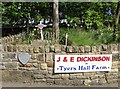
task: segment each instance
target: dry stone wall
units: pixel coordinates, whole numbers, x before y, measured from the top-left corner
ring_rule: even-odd
[[[1,40],[3,40],[4,44],[1,43],[0,46],[1,55],[0,62],[0,70],[2,70],[2,81],[9,81],[26,82],[28,83],[35,82],[39,83],[44,82],[48,84],[65,85],[73,85],[77,86],[84,85],[93,85],[111,83],[116,83],[118,82],[118,78],[119,54],[118,49],[119,51],[120,47],[118,44],[114,44],[95,46],[74,46],[56,45],[58,44],[54,45],[48,46],[50,45],[44,46],[41,45],[39,46],[26,45],[20,44],[22,45],[16,44],[10,44],[9,41],[6,45],[4,39],[0,39]],[[54,63],[54,55],[59,54],[76,54],[80,55],[85,54],[111,54],[111,53],[113,54],[112,71],[106,72],[86,72],[67,74],[54,74],[54,69],[53,71]],[[27,64],[24,65],[19,62],[18,59],[18,55],[21,53],[28,53],[31,55],[31,59],[29,60]]]

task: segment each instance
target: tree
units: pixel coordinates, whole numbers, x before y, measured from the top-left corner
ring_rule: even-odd
[[[120,0],[117,5],[116,16],[116,25],[120,24]]]
[[[53,38],[55,35],[56,42],[59,43],[59,14],[58,9],[59,5],[58,4],[58,0],[53,0]]]

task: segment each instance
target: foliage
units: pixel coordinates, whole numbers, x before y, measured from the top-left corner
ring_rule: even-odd
[[[116,35],[116,39],[114,40],[118,43],[120,43],[120,26],[118,26],[118,28],[115,35]]]
[[[73,20],[74,20],[78,23],[81,24],[81,21],[82,19],[87,27],[87,29],[93,27],[94,27],[95,23],[98,29],[100,27],[103,26],[107,19],[108,21],[108,22],[114,19],[113,18],[113,17],[115,13],[117,7],[117,3],[109,2],[91,2],[93,3],[88,2],[84,3],[72,2],[73,3],[69,2],[61,2],[60,5],[60,12],[64,13],[63,14],[63,18],[67,18]],[[76,18],[79,18],[79,21],[76,21]]]
[[[61,40],[60,44],[61,43],[62,44],[66,44],[64,43],[65,41],[65,34],[68,33],[68,45],[96,45],[100,43],[98,40],[96,40],[94,36],[95,36],[96,32],[96,31],[89,32],[83,31],[82,31],[79,29],[65,29],[61,28],[60,30],[61,36],[60,34]]]
[[[60,42],[59,43],[63,45],[66,45],[65,43],[66,39],[65,32],[64,34],[60,36]],[[71,41],[69,37],[68,36],[67,43],[68,46],[71,46],[72,44],[72,39]]]
[[[99,36],[98,39],[102,42],[100,43],[107,44],[114,42],[113,41],[113,33],[111,29],[105,28],[104,29],[100,29],[99,32]]]
[[[116,37],[117,37],[115,41],[113,39],[113,31],[110,29],[106,27],[105,27],[97,30],[92,30],[92,29],[89,31],[84,31],[79,28],[80,29],[67,29],[61,28],[60,31],[61,36],[60,34],[61,39],[60,44],[65,44],[65,34],[68,33],[68,45],[80,45],[78,46],[85,45],[92,45],[107,44],[114,43],[118,43],[120,36],[118,34],[120,34],[120,30],[117,30],[116,36],[117,35]]]
[[[60,35],[60,43],[63,44],[65,40],[65,33],[67,33],[69,34],[68,41],[69,45],[73,44],[78,45],[84,45],[88,44],[91,45],[95,45],[100,43],[104,43],[107,44],[113,42],[119,42],[120,36],[119,37],[120,31],[118,27],[118,29],[114,28],[115,21],[114,21],[116,13],[117,6],[117,2],[78,2],[60,2],[59,5],[59,12],[63,14],[60,15],[60,19],[67,19],[70,24],[74,25],[76,23],[79,27],[82,23],[84,29],[88,31],[89,32],[81,31],[79,30],[81,29],[67,29],[61,30]],[[29,24],[33,25],[34,24],[38,24],[42,18],[47,19],[48,17],[52,18],[52,11],[53,13],[52,6],[52,2],[2,2],[0,4],[2,7],[1,9],[0,7],[0,12],[2,15],[2,22],[1,22],[3,26],[6,25],[13,25],[11,26],[18,25],[25,25]],[[40,32],[37,30],[32,30],[28,35],[27,33],[28,42],[30,43],[35,39],[39,39],[40,37]],[[113,41],[113,37],[115,34],[115,38]],[[107,28],[105,28],[103,27],[107,26]],[[116,30],[116,31],[113,30],[117,29]]]
[[[88,28],[90,26],[91,26],[95,23],[96,23],[98,27],[102,26],[105,21],[108,20],[112,20],[113,18],[112,16],[114,15],[117,7],[117,3],[115,2],[97,2],[85,2],[87,3],[81,2],[60,2],[59,5],[59,12],[63,14],[59,17],[61,18],[59,19],[66,18],[69,20],[73,20],[78,24],[82,23],[79,21],[83,19]],[[2,6],[2,10],[0,11],[2,14],[2,19],[4,24],[25,24],[26,18],[29,18],[29,20],[33,20],[34,18],[34,23],[38,23],[39,22],[41,18],[48,18],[50,16],[52,19],[52,3],[50,2],[4,2],[0,5]]]
[[[29,21],[32,20],[30,21],[34,20],[34,23],[38,23],[40,20],[42,18],[46,16],[50,15],[52,14],[48,14],[52,11],[48,9],[52,7],[51,6],[50,4],[46,2],[47,3],[43,2],[3,2],[2,5],[2,20],[3,24],[2,22],[3,26],[5,24],[13,25],[17,24],[21,25],[21,24],[23,25],[27,23],[26,21],[28,21],[25,19],[29,19]]]

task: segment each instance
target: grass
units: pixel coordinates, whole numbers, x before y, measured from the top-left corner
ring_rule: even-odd
[[[97,31],[90,31],[92,32],[88,31],[90,32],[79,30],[81,29],[67,29],[67,30],[62,28],[61,30],[60,28],[61,34],[61,35],[65,35],[63,34],[68,33],[68,38],[71,42],[72,40],[72,45],[76,45],[80,46],[85,45],[96,45],[103,44],[98,40],[97,39],[97,35],[95,38],[96,32]]]
[[[116,41],[119,40],[120,36],[118,35],[119,33],[120,31],[117,32],[118,37],[116,36],[117,40],[115,40],[114,42],[113,37],[113,32],[112,32],[107,28],[103,28],[96,30],[91,29],[88,31],[86,31],[80,28],[75,29],[71,28],[72,29],[64,28],[60,28],[60,44],[63,44],[64,46],[65,42],[65,35],[67,32],[68,36],[68,45],[84,46],[85,45],[93,46],[94,44],[94,46],[102,44],[119,43]],[[32,35],[30,38],[30,36],[27,36],[23,37],[25,42],[30,43],[29,41],[33,42],[31,41],[35,40],[37,39],[32,39]],[[54,44],[55,41],[50,38],[51,39],[47,39],[52,41],[51,42],[50,44]],[[47,29],[49,30],[44,30],[48,32],[53,31],[49,29]]]

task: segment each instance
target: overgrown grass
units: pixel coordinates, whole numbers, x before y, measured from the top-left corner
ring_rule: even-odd
[[[82,31],[84,32],[80,31],[79,32],[77,31],[73,32],[71,32],[73,33],[69,35],[69,37],[73,42],[73,44],[78,45],[96,45],[100,44],[99,40],[96,40],[96,38],[93,38],[95,34],[95,33],[90,32],[92,33],[88,32]]]
[[[85,45],[98,45],[103,43],[98,39],[98,34],[99,36],[98,31],[94,30],[86,31],[78,29],[67,29],[61,28],[60,31],[61,38],[63,36],[65,36],[65,33],[68,33],[68,39],[70,40],[67,40],[72,42],[72,45],[76,45],[80,46]]]
[[[60,28],[60,44],[63,44],[64,46],[65,42],[65,36],[67,32],[68,35],[68,44],[66,45],[76,45],[78,46],[91,45],[89,46],[104,44],[116,43],[120,43],[119,38],[120,40],[119,32],[120,34],[120,32],[118,29],[115,33],[114,30],[110,29],[107,26],[106,28],[96,29],[98,30],[90,29],[86,31],[83,29],[79,28],[75,29],[71,28],[72,29],[64,28]],[[30,44],[35,40],[38,39],[40,39],[40,36],[39,30],[37,31],[36,29],[34,32],[34,29],[29,35],[28,33],[25,37],[21,37],[24,38],[24,41]],[[48,39],[46,39],[51,41],[51,44],[54,44],[55,41],[51,38]],[[44,31],[51,32],[52,32],[52,29],[47,29]],[[38,32],[39,34],[35,34],[36,31],[36,33]],[[114,37],[115,35],[115,39]]]

